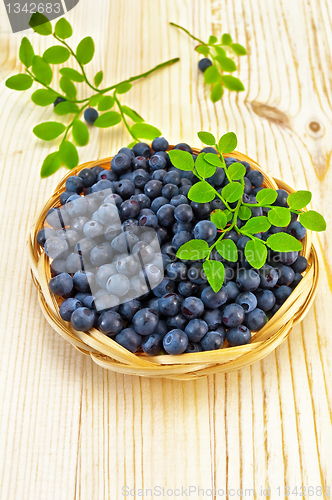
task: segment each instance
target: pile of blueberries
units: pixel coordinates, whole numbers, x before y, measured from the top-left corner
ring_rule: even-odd
[[[167,152],[168,142],[163,138],[155,138],[151,144],[139,143],[130,148],[123,148],[112,158],[110,170],[98,166],[81,170],[78,175],[69,177],[66,182],[66,189],[60,196],[61,207],[52,208],[47,215],[44,228],[39,231],[37,240],[51,260],[52,277],[48,285],[51,292],[66,299],[60,305],[60,316],[78,331],[86,331],[94,326],[133,353],[141,350],[148,355],[191,353],[222,348],[227,338],[226,345],[237,346],[251,342],[251,331],[258,331],[278,310],[299,283],[308,261],[297,252],[279,253],[270,251],[265,265],[259,270],[251,268],[244,255],[244,248],[249,239],[231,230],[224,236],[236,242],[238,250],[238,262],[224,260],[215,250],[211,258],[222,261],[225,267],[225,285],[216,293],[210,288],[202,266],[202,261],[182,261],[176,258],[176,251],[185,243],[194,238],[202,239],[212,244],[218,237],[217,227],[209,220],[212,210],[226,208],[218,197],[210,203],[190,202],[187,195],[191,187],[197,180],[192,172],[181,171],[172,166]],[[255,195],[262,187],[263,177],[261,173],[251,169],[247,162],[242,162],[246,168],[244,199],[249,203],[256,203]],[[271,227],[266,233],[255,234],[259,238],[267,239],[270,234],[281,231],[288,232],[300,240],[305,236],[305,229],[294,214],[288,228]],[[219,192],[226,184],[224,169],[218,167],[216,173],[208,180]],[[287,206],[287,192],[279,190],[275,206]],[[253,217],[266,215],[266,209],[251,207]],[[187,151],[197,158],[188,144],[180,143],[175,148]],[[216,153],[213,148],[207,147],[201,151]],[[226,158],[226,167],[237,159]],[[244,223],[238,219],[238,227]]]

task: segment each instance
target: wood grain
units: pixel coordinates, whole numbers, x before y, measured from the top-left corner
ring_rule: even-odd
[[[330,230],[316,237],[322,266],[321,283],[313,309],[284,344],[259,363],[234,373],[213,375],[198,381],[145,380],[104,371],[67,344],[48,326],[39,309],[24,250],[27,233],[40,207],[63,175],[64,169],[45,181],[39,178],[40,163],[56,144],[42,145],[31,133],[32,126],[53,116],[50,108],[38,108],[29,100],[31,92],[18,93],[4,88],[3,80],[22,69],[17,57],[22,34],[11,34],[3,3],[0,7],[0,67],[1,91],[0,178],[1,214],[0,237],[1,344],[0,385],[0,493],[3,500],[49,500],[122,499],[124,486],[148,489],[157,486],[172,489],[193,486],[220,491],[192,494],[192,498],[219,498],[222,490],[235,488],[235,498],[253,498],[248,490],[255,488],[255,499],[265,498],[262,489],[271,487],[268,497],[273,500],[284,496],[284,484],[291,487],[289,498],[298,498],[301,486],[332,486],[331,462],[332,421],[332,347],[330,319],[332,288]],[[240,150],[258,161],[267,172],[293,186],[313,191],[312,207],[323,213],[331,227],[330,192],[332,188],[331,156],[332,103],[332,4],[326,0],[264,0],[241,1],[221,0],[127,0],[107,2],[82,0],[67,16],[74,27],[73,45],[89,33],[95,39],[97,52],[87,71],[91,76],[103,67],[106,82],[112,83],[141,72],[168,58],[180,56],[181,62],[137,84],[122,100],[139,111],[149,122],[161,128],[171,143],[183,141],[199,146],[196,130],[206,129],[220,135],[230,129],[237,132]],[[227,32],[248,48],[248,56],[240,59],[239,74],[247,89],[240,95],[225,93],[223,101],[213,105],[198,73],[194,42],[168,24],[169,20],[182,25],[202,38]],[[121,126],[109,131],[91,130],[92,141],[80,151],[80,161],[109,156],[130,140]],[[48,38],[25,32],[39,54],[49,45]],[[147,491],[144,498],[158,498]]]

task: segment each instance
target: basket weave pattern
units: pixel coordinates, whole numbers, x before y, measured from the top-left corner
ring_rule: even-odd
[[[50,260],[38,244],[36,238],[39,230],[44,227],[44,221],[49,208],[60,206],[59,197],[65,189],[65,183],[68,177],[76,174],[84,168],[99,165],[110,170],[111,157],[102,160],[85,163],[68,172],[58,185],[53,194],[41,211],[31,231],[28,243],[29,259],[33,281],[38,291],[38,297],[42,311],[49,324],[64,338],[81,352],[91,357],[94,362],[104,368],[126,374],[157,378],[163,377],[171,379],[189,380],[215,373],[234,371],[257,361],[266,356],[285,340],[293,327],[302,320],[313,302],[317,287],[319,269],[316,251],[311,241],[312,237],[311,232],[307,230],[301,254],[308,259],[308,267],[304,274],[303,278],[283,305],[259,332],[253,332],[251,344],[235,347],[227,347],[214,351],[184,354],[175,356],[169,355],[150,357],[142,353],[133,354],[97,329],[93,328],[86,332],[78,332],[60,317],[59,308],[62,301],[49,292],[48,283],[51,277]],[[239,152],[233,152],[230,156],[247,161],[253,169],[261,171],[264,177],[264,188],[283,189],[290,193],[295,191],[280,180],[274,179],[263,172],[257,163]],[[193,150],[197,155],[200,150]]]

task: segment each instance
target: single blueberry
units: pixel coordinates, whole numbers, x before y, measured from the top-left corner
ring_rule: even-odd
[[[134,353],[137,351],[140,346],[142,341],[142,337],[138,334],[137,334],[133,328],[126,328],[116,335],[115,340],[117,342],[131,352]]]
[[[201,345],[204,351],[212,350],[216,350],[222,348],[224,342],[226,337],[226,333],[224,329],[223,328],[224,335],[218,331],[208,331],[202,339],[201,341]]]
[[[175,355],[181,354],[187,349],[188,343],[188,338],[186,334],[181,330],[177,328],[170,331],[166,334],[163,340],[163,346],[165,350],[168,354]]]
[[[240,325],[238,326],[230,329],[227,333],[227,340],[229,344],[231,347],[236,346],[238,346],[250,343],[251,339],[251,333],[249,329],[245,326],[244,325]]]
[[[96,109],[89,107],[84,112],[84,118],[87,123],[93,125],[97,119],[99,115],[98,111]]]
[[[86,307],[80,307],[73,311],[70,319],[72,327],[76,330],[81,331],[86,331],[93,327],[95,320],[96,316],[95,312],[90,309]]]

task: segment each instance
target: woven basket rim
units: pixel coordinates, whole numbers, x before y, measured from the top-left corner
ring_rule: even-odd
[[[59,305],[61,301],[57,299],[49,292],[48,283],[51,276],[49,259],[36,241],[37,232],[43,227],[46,214],[51,207],[60,206],[59,199],[67,178],[76,174],[84,168],[91,168],[98,165],[110,168],[111,157],[84,163],[67,173],[60,181],[40,212],[31,230],[27,246],[33,282],[38,290],[38,298],[43,314],[50,325],[79,351],[90,356],[95,363],[104,368],[126,374],[158,378],[163,377],[182,380],[190,380],[213,373],[234,371],[262,359],[286,339],[294,325],[302,320],[313,302],[317,288],[319,269],[316,250],[312,242],[312,232],[307,230],[301,253],[308,259],[308,268],[299,284],[279,310],[260,331],[253,333],[251,343],[236,347],[225,347],[219,350],[183,354],[175,356],[167,355],[150,357],[143,353],[133,354],[94,327],[87,332],[79,332],[72,329],[71,325],[63,320],[59,314]],[[252,168],[261,172],[264,177],[263,186],[275,189],[285,189],[288,193],[295,191],[285,183],[266,174],[257,163],[246,155],[235,150],[224,157],[234,157],[248,162]],[[200,150],[193,148],[193,152],[198,154]]]

